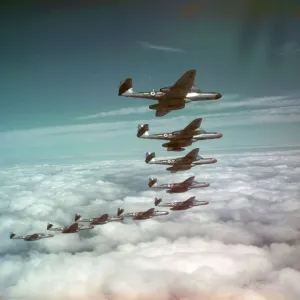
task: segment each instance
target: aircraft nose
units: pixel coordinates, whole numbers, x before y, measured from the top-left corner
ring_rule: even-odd
[[[217,161],[217,159],[213,158],[212,161],[214,163],[218,162]]]
[[[217,136],[218,138],[222,138],[223,136],[223,134],[222,133],[218,133]]]
[[[215,99],[220,99],[222,96],[222,94],[218,93],[216,93]]]

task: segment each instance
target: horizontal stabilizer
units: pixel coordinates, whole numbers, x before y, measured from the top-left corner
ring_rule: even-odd
[[[123,81],[121,81],[119,87],[118,96],[124,95],[125,94],[132,93],[132,78],[128,78]]]
[[[137,133],[137,137],[140,137],[144,135],[147,136],[145,135],[149,135],[148,130],[149,132],[149,125],[147,124],[139,124],[138,126]]]
[[[157,184],[157,179],[155,178],[149,178],[148,183],[148,187],[152,187],[156,182]]]
[[[75,222],[77,222],[81,217],[82,216],[76,213],[74,219]]]
[[[146,152],[145,157],[145,162],[148,163],[151,161],[154,161],[155,159],[155,152]]]
[[[161,203],[162,199],[161,198],[155,197],[155,202],[154,200],[155,206],[157,206]]]
[[[124,209],[120,208],[118,208],[117,213],[118,218],[120,216],[124,213]]]

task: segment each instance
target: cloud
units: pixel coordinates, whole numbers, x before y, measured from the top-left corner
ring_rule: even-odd
[[[141,41],[137,43],[139,43],[139,44],[145,48],[150,49],[161,51],[170,52],[184,53],[185,51],[181,49],[177,48],[170,47],[159,45],[152,44],[148,42],[142,41]]]
[[[102,112],[95,114],[88,115],[79,117],[76,119],[83,119],[81,120],[90,119],[101,118],[106,117],[117,116],[121,116],[131,114],[136,114],[145,113],[149,111],[149,109],[147,106],[144,106],[140,107],[135,107],[123,108],[106,112]]]
[[[299,109],[299,94],[293,94],[289,95],[274,96],[256,97],[244,97],[237,95],[225,95],[221,101],[208,101],[203,103],[195,102],[190,103],[183,109],[188,112],[193,111],[199,106],[201,106],[203,116],[211,111],[220,111],[225,109],[228,110],[237,108],[241,110],[248,114],[253,112],[259,110],[263,111],[263,109],[272,108],[277,108],[279,112],[289,107],[295,112],[293,108]],[[93,119],[106,117],[111,116],[118,116],[132,114],[142,114],[151,112],[146,104],[145,106],[124,108],[83,116],[78,117],[77,119]]]
[[[72,300],[93,299],[156,299],[160,300],[181,299],[239,300],[298,300],[300,296],[299,282],[300,278],[300,231],[299,222],[300,204],[299,199],[300,151],[291,151],[236,155],[218,155],[218,164],[196,168],[191,172],[169,175],[158,167],[150,170],[142,161],[106,162],[71,165],[44,165],[0,170],[0,239],[0,295],[5,299],[46,299]],[[45,232],[46,222],[51,221],[56,225],[67,225],[71,223],[76,211],[85,217],[92,217],[107,212],[113,214],[120,205],[127,211],[143,210],[152,207],[155,196],[160,196],[165,200],[184,200],[195,194],[198,199],[210,201],[210,205],[181,212],[173,212],[166,216],[139,222],[110,223],[80,234],[58,235],[52,239],[29,243],[9,240],[8,235],[11,230],[18,234]],[[163,191],[157,193],[147,188],[147,176],[156,176],[161,183],[180,181],[194,173],[197,180],[210,181],[211,187],[172,196]]]

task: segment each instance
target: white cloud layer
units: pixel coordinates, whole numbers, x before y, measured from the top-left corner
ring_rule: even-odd
[[[300,168],[300,151],[257,154],[219,155],[217,165],[194,168],[193,172],[168,174],[158,167],[150,170],[158,172],[150,175],[149,168],[141,161],[129,161],[125,163],[105,162],[66,166],[60,165],[44,165],[32,167],[0,169],[0,299],[49,300],[121,299],[162,300],[176,299],[231,300],[300,300],[300,188],[299,184]],[[127,212],[152,208],[155,195],[161,196],[165,200],[184,200],[193,195],[200,200],[210,200],[210,205],[181,212],[173,212],[166,216],[139,222],[110,223],[87,232],[67,235],[58,234],[55,238],[32,242],[9,240],[9,232],[13,230],[17,235],[45,231],[47,222],[51,221],[56,225],[69,225],[77,211],[84,217],[93,217],[107,212],[114,213],[117,207],[123,206]],[[147,188],[147,178],[156,175],[160,183],[179,182],[194,172],[198,181],[210,181],[211,187],[172,196],[163,191],[157,193]]]

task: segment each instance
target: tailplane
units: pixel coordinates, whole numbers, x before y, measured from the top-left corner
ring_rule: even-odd
[[[132,84],[132,78],[128,78],[123,81],[121,81],[119,87],[118,96],[125,96],[133,93]]]
[[[74,219],[75,222],[77,222],[81,217],[82,216],[76,213]]]
[[[156,182],[157,184],[157,179],[155,178],[149,178],[148,183],[148,187],[152,187]]]
[[[149,125],[147,124],[139,124],[138,126],[137,133],[137,137],[139,138],[143,136],[148,136],[149,134]]]
[[[154,202],[155,206],[157,206],[161,203],[162,199],[157,197],[155,197],[155,201]]]
[[[148,163],[152,161],[153,163],[155,160],[155,152],[146,152],[145,157],[145,162]]]
[[[124,211],[124,209],[120,208],[118,208],[117,213],[117,215],[118,217],[122,215]]]

